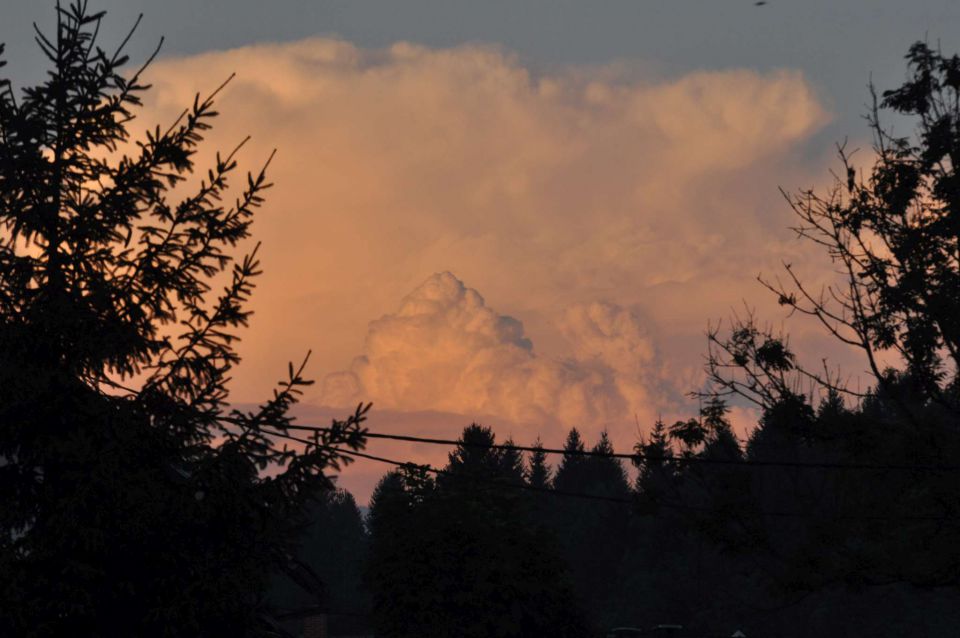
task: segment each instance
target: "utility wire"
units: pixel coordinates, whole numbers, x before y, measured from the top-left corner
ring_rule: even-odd
[[[556,489],[466,475],[437,468],[424,464],[408,461],[401,461],[357,451],[338,448],[281,432],[274,432],[269,434],[297,442],[322,448],[346,455],[370,460],[399,467],[417,467],[426,472],[439,476],[443,475],[473,481],[478,483],[550,494],[561,497],[568,497],[617,503],[621,504],[636,505],[638,501],[633,499],[561,490]],[[922,522],[953,520],[957,517],[912,515],[839,515],[823,517],[843,520],[896,521]],[[755,510],[750,512],[737,512],[736,516],[753,517],[798,518],[819,518],[816,514],[801,512]],[[688,505],[654,499],[653,504],[658,507],[712,514],[728,514],[729,512],[712,508]],[[488,449],[492,446],[478,446]],[[321,430],[326,428],[315,428]]]
[[[400,461],[357,451],[338,448],[318,444],[311,440],[280,433],[268,433],[270,434],[294,441],[322,448],[346,455],[370,460],[399,467],[417,467],[429,473],[440,476],[450,476],[460,479],[465,479],[480,483],[557,495],[625,504],[633,504],[634,500],[623,498],[594,494],[558,490],[521,483],[515,483],[466,475],[433,467],[429,465],[410,461]]]
[[[638,461],[665,462],[679,464],[696,464],[753,467],[773,467],[851,470],[932,472],[949,471],[960,471],[960,465],[918,464],[886,464],[823,462],[779,461],[745,460],[657,455],[642,453],[630,453],[602,452],[591,450],[570,450],[508,444],[482,444],[446,439],[397,434],[378,433],[367,431],[362,436],[374,439],[382,439],[438,445],[530,452],[541,451],[548,454],[619,459]],[[288,424],[286,429],[305,431],[327,431],[331,428],[321,426]]]

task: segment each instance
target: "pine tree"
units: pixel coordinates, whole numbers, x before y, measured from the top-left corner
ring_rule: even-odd
[[[578,491],[585,477],[583,470],[585,463],[583,453],[586,447],[578,430],[574,427],[569,431],[563,447],[564,453],[554,479],[554,487],[561,491]]]
[[[635,459],[635,463],[639,469],[635,484],[635,491],[640,495],[653,493],[662,487],[663,479],[672,473],[669,463],[672,453],[669,441],[667,428],[662,419],[658,418],[655,423],[648,442],[641,440],[635,445],[635,452],[639,455]]]
[[[512,448],[515,444],[512,438],[507,438],[504,442],[505,448],[500,450],[500,472],[502,477],[508,481],[517,484],[521,484],[526,482],[526,474],[524,466],[522,453],[518,450]]]
[[[332,633],[365,633],[370,625],[362,615],[369,607],[368,595],[362,584],[362,569],[367,557],[369,543],[363,516],[352,495],[343,489],[321,490],[307,505],[294,556],[301,566],[300,573],[319,581],[322,585],[320,605],[335,615],[330,616],[328,629]],[[268,596],[280,614],[316,606],[318,601],[309,591],[285,575],[278,575],[273,582]]]
[[[618,581],[619,565],[623,555],[629,509],[622,503],[561,496],[565,492],[605,497],[628,498],[630,490],[625,471],[617,459],[584,455],[586,447],[578,428],[572,428],[566,437],[563,457],[552,484],[559,494],[548,510],[547,516],[561,546],[564,558],[570,567],[579,597],[591,612],[594,622],[609,624],[613,589]],[[591,451],[603,454],[613,454],[613,447],[607,434],[603,433]]]
[[[528,481],[531,486],[542,489],[551,487],[551,469],[546,460],[547,455],[543,450],[542,443],[539,436],[532,446],[536,449],[530,454],[529,465],[527,472]]]
[[[591,494],[598,494],[620,498],[627,498],[630,492],[629,482],[625,468],[620,460],[611,456],[593,456],[584,458],[587,471],[587,488]],[[605,429],[601,434],[600,438],[591,451],[596,454],[603,455],[614,455],[614,448]]]
[[[90,13],[82,0],[57,11],[56,32],[49,37],[38,31],[37,42],[52,67],[45,81],[16,97],[9,81],[0,82],[0,456],[0,636],[164,635],[251,635],[264,627],[263,594],[270,571],[290,568],[290,526],[308,495],[332,484],[328,472],[346,461],[337,446],[360,447],[363,410],[323,432],[300,453],[278,444],[291,420],[287,413],[305,384],[301,367],[290,366],[288,378],[261,407],[249,412],[229,411],[226,383],[239,358],[233,346],[251,311],[244,309],[260,269],[255,250],[237,260],[230,251],[249,236],[252,217],[269,185],[264,169],[246,178],[245,186],[226,204],[238,149],[219,157],[189,196],[176,200],[194,166],[194,155],[215,114],[213,98],[199,99],[172,124],[132,141],[127,130],[146,89],[144,70],[124,73],[125,54],[103,51],[95,42],[104,13]],[[210,293],[214,280],[227,282],[218,296]],[[260,474],[268,465],[277,470],[269,477]]]
[[[729,409],[724,399],[718,396],[710,396],[701,409],[701,420],[707,433],[704,447],[700,454],[701,457],[731,461],[742,459],[742,453],[741,446],[733,431],[732,426],[727,416]]]
[[[378,632],[399,638],[430,635],[475,637],[576,636],[586,635],[565,567],[545,530],[534,522],[525,492],[508,486],[515,481],[502,473],[501,456],[488,446],[495,440],[491,429],[474,425],[467,427],[435,489],[418,489],[409,478],[416,467],[384,478],[374,494],[370,512],[371,546],[368,580],[372,592],[374,619]]]
[[[474,423],[464,429],[459,439],[458,445],[448,456],[447,475],[441,476],[440,484],[455,482],[460,483],[469,480],[479,489],[485,489],[483,482],[503,477],[504,466],[501,451],[492,446],[496,444],[494,432],[491,428]]]

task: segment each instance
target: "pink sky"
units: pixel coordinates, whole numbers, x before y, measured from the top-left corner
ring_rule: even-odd
[[[261,45],[158,62],[148,74],[155,87],[141,123],[169,122],[199,91],[208,92],[234,71],[238,74],[217,103],[222,114],[206,150],[230,148],[249,133],[254,137],[240,157],[252,171],[277,147],[268,200],[254,227],[265,270],[254,299],[255,317],[239,348],[244,359],[232,385],[234,401],[253,402],[265,397],[291,361],[313,349],[311,376],[319,381],[301,409],[305,417],[326,419],[361,400],[375,402],[369,425],[373,430],[455,436],[471,421],[480,420],[526,444],[538,436],[558,447],[567,428],[577,425],[592,443],[604,427],[625,451],[657,416],[689,416],[697,407],[684,397],[700,383],[706,321],[725,317],[745,299],[776,323],[783,314],[754,281],[758,272],[775,273],[786,259],[815,281],[829,281],[829,264],[796,240],[788,229],[792,215],[776,187],[792,189],[826,183],[831,149],[810,153],[809,141],[830,119],[829,109],[801,72],[786,69],[763,74],[741,69],[652,78],[642,62],[537,71],[503,48],[474,45],[438,50],[404,43],[372,51],[339,40],[311,39],[287,44]],[[789,324],[795,343],[856,366],[846,353],[832,352],[811,325]],[[341,481],[363,501],[384,467],[347,469]],[[446,450],[395,446],[380,452],[443,464]],[[737,412],[741,432],[750,415]]]

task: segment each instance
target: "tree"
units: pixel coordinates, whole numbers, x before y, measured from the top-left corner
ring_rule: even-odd
[[[471,482],[473,489],[482,490],[492,489],[489,482],[507,478],[512,470],[504,460],[504,452],[496,447],[495,435],[491,428],[474,423],[464,429],[459,439],[458,445],[448,456],[449,460],[447,468],[449,473],[441,476],[438,482],[443,484]]]
[[[431,618],[432,607],[439,605],[442,601],[431,596],[432,590],[424,588],[424,584],[433,582],[432,577],[435,566],[429,546],[433,539],[423,535],[432,531],[429,525],[418,525],[420,506],[434,493],[435,485],[428,475],[419,468],[408,466],[387,474],[380,480],[371,497],[367,522],[370,535],[370,550],[364,570],[364,579],[371,598],[373,623],[377,633],[394,636],[404,636],[408,626],[413,631]]]
[[[602,431],[598,440],[590,450],[592,456],[581,456],[571,466],[565,457],[564,462],[567,466],[563,482],[576,486],[572,491],[589,494],[599,499],[569,498],[559,504],[561,539],[565,544],[566,555],[580,595],[602,626],[613,626],[631,621],[616,604],[616,591],[620,586],[630,509],[626,504],[631,494],[630,484],[621,460],[612,456],[615,451],[606,431]],[[570,436],[567,441],[566,451],[583,450],[583,446],[576,443],[577,437]],[[604,498],[620,499],[621,503],[599,500]],[[558,485],[562,475],[558,470]]]
[[[571,428],[565,441],[562,459],[554,478],[554,488],[563,491],[579,491],[584,477],[582,471],[584,464],[584,458],[585,445],[579,432],[576,428]]]
[[[551,469],[546,460],[546,454],[543,449],[539,436],[532,446],[536,449],[531,453],[527,473],[529,484],[534,487],[540,489],[545,489],[551,486]]]
[[[861,171],[843,146],[839,150],[841,170],[826,194],[808,190],[785,195],[799,221],[797,235],[824,249],[840,273],[839,283],[818,291],[811,288],[791,264],[785,264],[786,280],[760,280],[790,312],[813,317],[837,343],[860,350],[871,378],[867,391],[855,391],[824,363],[822,370],[808,367],[792,349],[786,336],[760,326],[752,314],[734,322],[728,334],[711,328],[707,368],[717,395],[739,395],[761,407],[763,417],[747,448],[748,460],[759,462],[828,462],[866,465],[857,471],[791,470],[770,465],[751,473],[751,495],[760,510],[786,510],[780,521],[765,521],[755,547],[772,550],[781,569],[778,580],[794,590],[813,591],[838,582],[859,585],[905,583],[928,587],[957,587],[960,564],[956,472],[935,469],[952,463],[960,451],[960,411],[958,369],[960,362],[960,103],[960,56],[947,57],[920,41],[907,54],[909,76],[901,87],[874,95],[868,122],[874,137],[872,165]],[[897,137],[880,121],[883,110],[914,122],[914,134]],[[895,468],[906,465],[919,466],[915,474]],[[813,518],[818,524],[790,520],[795,516]],[[820,409],[814,409],[816,390],[821,396]]]
[[[303,517],[303,525],[298,535],[295,555],[305,574],[311,574],[323,584],[323,596],[318,607],[330,615],[329,630],[334,633],[364,633],[368,628],[364,614],[369,606],[368,597],[362,581],[362,569],[368,550],[368,538],[362,515],[352,495],[343,489],[323,489],[308,501]],[[271,587],[269,599],[279,611],[297,611],[318,606],[318,599],[288,576],[279,574]]]
[[[368,575],[374,606],[374,620],[378,631],[397,638],[430,635],[444,637],[581,636],[586,632],[566,569],[549,535],[533,519],[525,493],[516,488],[515,466],[503,464],[492,430],[475,424],[465,428],[456,449],[450,453],[450,462],[436,482],[429,480],[422,468],[410,466],[384,477],[374,494],[370,511],[371,553]]]
[[[841,171],[832,188],[823,195],[811,190],[785,195],[799,221],[798,235],[824,248],[843,275],[841,283],[816,292],[805,285],[793,266],[786,264],[787,283],[760,279],[790,311],[813,317],[839,342],[861,350],[877,387],[888,392],[895,388],[899,375],[910,379],[893,397],[904,417],[915,416],[899,395],[909,387],[919,398],[955,413],[959,410],[957,377],[960,349],[960,180],[957,168],[960,156],[960,56],[947,57],[919,41],[907,53],[910,77],[900,88],[885,91],[879,99],[872,86],[873,106],[867,120],[873,133],[875,161],[864,178],[844,147],[840,147]],[[821,372],[800,366],[784,337],[759,328],[751,316],[735,325],[728,339],[712,331],[709,370],[719,387],[767,405],[785,392],[796,392],[789,379],[799,377],[849,396],[854,393],[826,370]],[[916,131],[913,136],[896,136],[885,128],[879,115],[884,108],[916,122]],[[898,373],[886,369],[883,356],[893,354],[903,365]],[[727,373],[733,369],[744,373],[737,379]]]
[[[0,81],[0,289],[0,500],[0,635],[250,635],[269,624],[263,599],[267,573],[291,567],[290,526],[308,495],[331,484],[329,473],[348,460],[339,450],[361,447],[364,410],[320,433],[300,453],[279,444],[291,420],[287,413],[307,382],[293,365],[273,396],[252,412],[229,411],[226,383],[239,358],[234,344],[251,313],[244,308],[260,270],[255,250],[236,260],[230,251],[249,236],[252,217],[269,185],[264,169],[250,176],[230,206],[224,203],[240,147],[217,160],[188,197],[173,199],[194,168],[194,155],[215,114],[213,97],[199,98],[170,127],[151,130],[142,140],[132,141],[127,130],[148,87],[142,79],[147,65],[131,73],[122,72],[127,56],[99,48],[96,37],[103,18],[81,1],[57,10],[56,32],[48,37],[37,30],[37,42],[52,67],[45,81],[16,97],[10,81]],[[267,466],[280,466],[275,476],[260,475]],[[226,283],[216,298],[211,288],[218,280]]]
[[[595,456],[586,457],[584,461],[587,477],[587,486],[590,493],[625,499],[630,495],[630,487],[626,472],[620,459],[613,457],[614,449],[606,429],[601,434],[599,440],[593,447],[591,451]]]
[[[526,480],[524,464],[522,454],[519,450],[515,449],[515,444],[512,438],[508,437],[504,442],[504,446],[500,451],[500,471],[502,476],[513,483],[518,484],[523,484]]]
[[[672,450],[668,437],[668,430],[662,419],[658,418],[649,436],[649,441],[639,440],[634,449],[637,455],[634,459],[634,463],[639,470],[635,482],[635,491],[641,499],[641,503],[651,506],[656,499],[663,496],[670,488],[674,475],[674,470],[670,460],[672,456]]]

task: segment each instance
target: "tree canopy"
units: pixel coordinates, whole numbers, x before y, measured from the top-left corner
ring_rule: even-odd
[[[308,494],[331,485],[331,473],[347,460],[339,450],[362,447],[363,410],[319,433],[305,449],[293,450],[279,442],[291,420],[288,410],[306,384],[302,367],[289,366],[288,378],[256,410],[230,410],[227,381],[239,358],[234,345],[251,314],[246,305],[260,270],[256,247],[236,257],[250,235],[253,216],[269,186],[264,166],[230,190],[242,145],[216,158],[200,179],[191,179],[195,155],[216,114],[213,103],[220,89],[197,99],[173,122],[134,140],[129,131],[146,90],[147,63],[129,73],[123,48],[105,52],[96,39],[104,17],[80,1],[58,10],[54,32],[37,31],[35,40],[50,66],[45,81],[17,95],[9,80],[0,81],[0,495],[0,635],[249,635],[270,625],[263,597],[267,573],[290,566],[289,529]]]
[[[525,485],[515,451],[494,449],[495,439],[491,429],[474,424],[464,429],[459,444],[450,455],[450,461],[435,482],[415,465],[386,475],[372,496],[370,515],[371,546],[367,579],[372,592],[374,620],[378,631],[391,636],[525,636],[542,635],[580,637],[586,630],[567,570],[549,533],[535,521],[529,493],[515,488]]]

